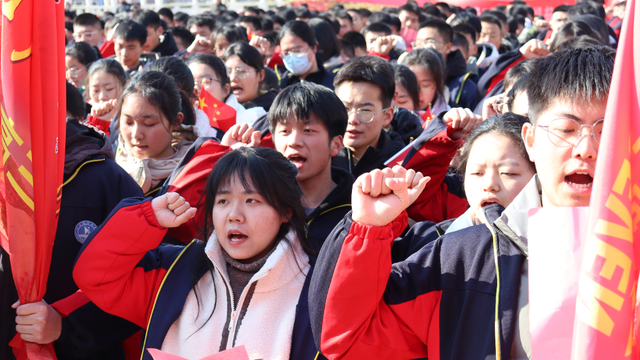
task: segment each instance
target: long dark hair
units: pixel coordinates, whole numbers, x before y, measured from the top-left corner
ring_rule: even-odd
[[[201,231],[206,243],[214,230],[212,216],[216,195],[220,189],[229,183],[236,176],[244,188],[254,190],[262,196],[268,204],[274,208],[280,215],[289,220],[281,224],[280,229],[274,240],[278,242],[285,241],[291,245],[285,236],[289,231],[293,231],[297,237],[304,251],[309,255],[316,255],[306,235],[305,214],[301,201],[302,192],[296,180],[297,170],[283,155],[273,149],[261,147],[242,147],[223,156],[216,164],[207,181],[203,194],[198,203],[198,208],[204,200],[204,210],[200,223],[204,225]],[[213,265],[203,251],[193,274],[192,285],[199,307],[200,301],[196,287],[204,268],[209,270],[213,278]],[[216,303],[207,321],[212,317],[215,311]]]
[[[425,71],[430,72],[433,76],[436,83],[437,96],[443,96],[446,77],[446,66],[440,53],[434,49],[428,48],[426,49],[415,49],[408,53],[406,57],[402,60],[402,65],[409,67],[416,65],[423,67]]]

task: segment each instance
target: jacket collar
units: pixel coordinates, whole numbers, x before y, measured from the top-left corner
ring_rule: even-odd
[[[501,218],[515,233],[520,239],[527,243],[528,225],[528,214],[529,210],[535,208],[543,206],[542,199],[542,191],[537,173],[503,212]]]
[[[297,273],[294,269],[298,271],[301,269],[306,271],[309,263],[308,256],[303,250],[301,245],[294,232],[290,231],[285,237],[288,241],[281,240],[276,247],[260,270],[254,274],[248,284],[266,276],[270,273],[275,274],[270,281],[262,282],[265,286],[261,286],[259,292],[274,290],[289,282]],[[228,284],[229,278],[227,271],[226,262],[222,254],[221,246],[214,231],[207,242],[205,249],[205,253],[214,266]],[[272,271],[277,268],[291,268],[286,271]],[[283,273],[288,275],[282,278]],[[280,278],[275,279],[276,276]]]

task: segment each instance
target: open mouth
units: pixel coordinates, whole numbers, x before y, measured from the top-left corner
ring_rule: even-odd
[[[580,189],[587,189],[591,187],[593,183],[593,177],[589,173],[585,172],[578,172],[565,176],[565,182],[569,185],[575,188]]]
[[[231,90],[233,94],[235,94],[239,93],[243,91],[243,88],[239,87],[231,87]]]
[[[306,158],[299,155],[300,154],[295,154],[287,157],[288,160],[298,168],[299,168],[306,163],[307,159]]]
[[[490,200],[483,200],[480,205],[481,205],[481,208],[483,208],[490,205],[496,204],[500,204],[501,203],[497,200],[493,200],[494,199]]]
[[[244,240],[248,238],[248,236],[240,232],[234,231],[233,230],[228,233],[228,238],[231,243],[235,242],[239,242]]]

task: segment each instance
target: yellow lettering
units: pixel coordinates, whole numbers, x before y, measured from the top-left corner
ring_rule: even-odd
[[[579,284],[579,299],[576,305],[576,312],[580,319],[588,325],[608,336],[610,336],[615,324],[611,318],[602,307],[598,300],[602,301],[619,311],[621,309],[624,299],[610,290],[597,283],[584,274],[580,279]]]
[[[34,209],[34,204],[33,200],[29,197],[19,185],[10,172],[6,173],[7,178],[12,186],[16,192],[29,208],[33,211]]]
[[[592,240],[585,250],[584,256],[585,266],[589,268],[593,267],[597,255],[605,259],[605,261],[599,274],[608,280],[612,280],[613,275],[616,268],[619,267],[624,270],[619,283],[618,290],[625,295],[630,277],[630,271],[632,266],[631,259],[623,252],[611,245],[594,236],[593,235]]]
[[[635,155],[636,154],[640,151],[640,136],[635,142],[633,146],[632,145],[632,149]]]
[[[28,159],[31,161],[32,161],[32,153],[30,149],[27,154]]]
[[[23,177],[28,181],[31,186],[33,186],[33,177],[31,173],[23,166],[21,165],[18,170]]]
[[[634,325],[633,321],[630,322],[630,326],[629,337],[627,347],[625,352],[625,356],[627,356],[631,355],[633,346],[635,346],[635,340],[633,336],[633,325]],[[632,290],[631,306],[634,307],[636,303],[636,295],[637,281],[635,281]]]
[[[631,181],[631,173],[629,160],[625,159],[621,167],[617,177],[613,186],[613,190],[620,195],[622,195],[624,190],[626,186],[627,180]],[[631,197],[631,193],[629,193],[630,199]]]
[[[11,61],[16,62],[16,61],[20,61],[25,59],[31,55],[31,47],[27,48],[29,49],[23,51],[19,51],[13,50],[11,54]]]
[[[11,0],[4,2],[3,0],[2,7],[2,13],[11,21],[13,20],[15,11],[17,7],[21,2],[23,0]]]
[[[610,194],[605,206],[614,213],[625,223],[626,227],[618,224],[601,219],[597,221],[594,231],[595,233],[604,235],[611,236],[631,242],[632,242],[631,215],[629,211],[619,199],[614,194]]]
[[[3,137],[11,135],[12,138],[16,140],[16,141],[20,147],[23,143],[23,140],[18,136],[13,127],[15,123],[11,118],[6,115],[4,108],[0,106],[0,110],[2,118],[3,133]],[[10,138],[7,142],[7,147],[11,143]],[[7,140],[5,137],[5,141]]]

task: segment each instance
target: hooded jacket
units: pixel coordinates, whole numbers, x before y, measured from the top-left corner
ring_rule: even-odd
[[[423,130],[419,116],[415,113],[404,108],[396,107],[394,110],[394,116],[390,124],[391,129],[400,136],[405,145],[418,138],[421,134]]]
[[[355,180],[352,174],[344,169],[332,167],[331,172],[332,179],[337,185],[329,194],[318,207],[313,210],[307,217],[307,229],[309,238],[311,239],[318,252],[325,240],[333,229],[351,209],[351,192],[353,184]]]
[[[369,146],[363,155],[356,164],[354,164],[353,153],[349,148],[343,147],[337,156],[332,159],[332,166],[339,167],[348,171],[356,178],[362,174],[377,169],[381,169],[385,168],[385,162],[405,146],[401,136],[393,131],[387,131],[383,129],[377,144],[375,148]]]
[[[449,89],[449,105],[453,108],[458,107],[474,109],[477,104],[476,96],[477,94],[477,84],[476,86],[477,77],[471,72],[467,71],[467,64],[465,58],[459,50],[453,50],[447,56],[447,78],[446,83]]]
[[[487,95],[506,75],[506,74],[509,69],[525,59],[519,49],[502,54],[497,58],[495,62],[491,64],[484,74],[479,78],[477,86],[477,98],[481,99]]]
[[[162,35],[160,39],[160,43],[156,47],[156,48],[151,51],[159,53],[162,57],[169,56],[173,56],[178,50],[175,40],[171,32],[165,31]]]
[[[72,277],[73,266],[79,250],[92,231],[105,220],[110,212],[122,199],[134,196],[142,196],[141,189],[126,172],[114,162],[110,144],[102,133],[69,117],[66,123],[65,163],[62,195],[58,223],[53,248],[50,270],[44,300],[63,314],[61,337],[53,344],[59,359],[124,359],[125,353],[121,343],[140,329],[134,324],[104,312],[86,300],[75,301],[78,288]],[[2,317],[3,329],[6,320],[15,335],[15,311],[12,317]],[[6,267],[3,272],[10,277],[10,268]],[[4,283],[2,293],[10,293],[5,288]],[[11,291],[15,293],[14,286]]]
[[[426,357],[430,359],[510,359],[515,338],[521,273],[527,254],[527,245],[512,232],[505,231],[504,222],[499,216],[503,208],[496,204],[483,209],[490,225],[478,225],[445,235],[423,247],[404,261],[392,264],[391,249],[394,239],[402,233],[407,221],[406,212],[384,227],[365,226],[352,221],[349,214],[336,228],[321,251],[311,283],[309,297],[317,300],[309,306],[314,338],[327,358],[354,359],[381,358],[402,360]],[[421,232],[415,231],[408,234],[402,240],[415,241],[410,237],[422,237]]]
[[[263,267],[252,279],[244,291],[234,311],[231,305],[231,294],[225,272],[220,265],[219,249],[215,250],[217,243],[215,237],[207,243],[195,240],[188,246],[158,246],[167,230],[158,224],[149,199],[128,199],[123,201],[110,217],[85,244],[77,261],[74,277],[86,295],[102,308],[147,329],[143,344],[143,360],[150,360],[149,348],[179,349],[181,345],[166,335],[181,337],[181,316],[191,313],[186,304],[193,290],[193,282],[199,282],[205,276],[213,276],[218,292],[215,311],[207,324],[219,332],[212,337],[217,340],[206,346],[215,346],[214,352],[244,344],[253,358],[271,351],[275,356],[268,358],[313,360],[318,354],[311,338],[306,298],[310,275],[312,262],[301,250],[296,239],[289,238],[293,248],[285,242],[280,242]],[[121,224],[136,222],[136,227],[124,229]],[[206,262],[211,262],[214,268],[212,274]],[[298,261],[291,259],[295,251]],[[192,328],[193,324],[184,323]]]

